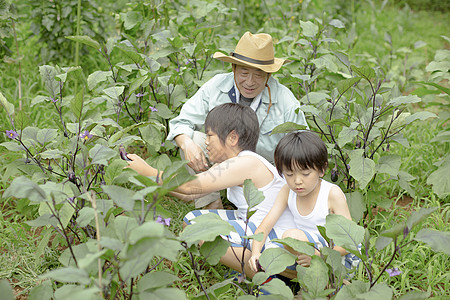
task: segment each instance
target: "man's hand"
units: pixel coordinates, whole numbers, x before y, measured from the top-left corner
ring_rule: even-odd
[[[177,144],[181,149],[184,153],[185,159],[189,161],[188,166],[192,168],[195,172],[202,172],[207,170],[208,164],[204,153],[200,147],[196,144],[194,142],[191,138],[186,135],[182,134],[177,136],[175,140]]]
[[[296,263],[304,267],[309,267],[311,263],[312,258],[311,257],[311,256],[304,254],[299,254]]]

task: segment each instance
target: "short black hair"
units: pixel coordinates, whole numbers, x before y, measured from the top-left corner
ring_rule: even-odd
[[[292,170],[298,168],[305,169],[314,169],[325,172],[328,165],[328,155],[326,145],[318,135],[310,131],[299,131],[297,132],[292,132],[283,137],[279,142],[275,150],[274,156],[275,164],[279,174],[282,175],[283,170],[294,171]]]
[[[224,144],[227,137],[233,130],[239,135],[238,145],[241,150],[246,150],[255,151],[259,135],[259,123],[255,112],[250,107],[235,103],[226,103],[215,107],[208,113],[205,122],[205,132],[211,131],[218,135],[220,141]]]

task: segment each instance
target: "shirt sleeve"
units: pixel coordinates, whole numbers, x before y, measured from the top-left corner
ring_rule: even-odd
[[[204,124],[207,114],[209,110],[209,86],[208,81],[188,100],[184,103],[181,110],[179,115],[173,119],[169,121],[169,133],[167,137],[167,141],[173,141],[176,136],[181,134],[185,134],[192,138],[194,130],[200,130]]]

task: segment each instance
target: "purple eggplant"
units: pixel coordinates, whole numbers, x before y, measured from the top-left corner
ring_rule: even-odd
[[[124,145],[120,145],[119,148],[119,152],[121,159],[128,161],[131,161],[131,159],[129,159],[127,155],[128,153],[126,152],[124,147],[122,146]]]

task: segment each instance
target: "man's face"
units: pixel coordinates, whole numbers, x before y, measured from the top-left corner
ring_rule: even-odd
[[[235,70],[235,76],[236,84],[240,92],[244,97],[249,98],[254,98],[264,90],[266,82],[268,78],[269,74],[261,70],[254,68],[244,66],[236,65]]]

